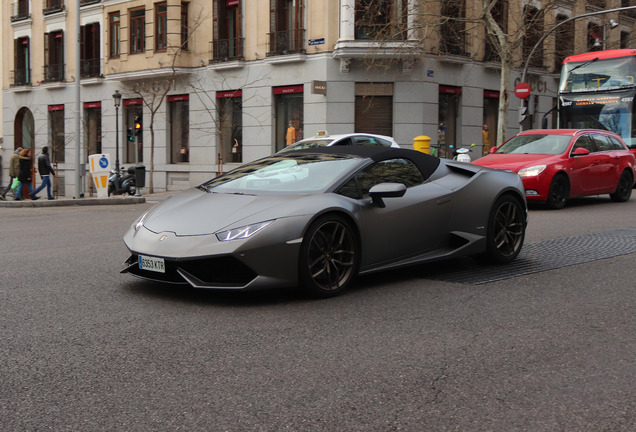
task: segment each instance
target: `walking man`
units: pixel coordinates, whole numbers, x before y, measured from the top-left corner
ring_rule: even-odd
[[[41,177],[42,181],[41,185],[32,193],[35,195],[39,192],[46,186],[47,190],[48,200],[53,200],[52,189],[51,176],[56,175],[51,164],[48,152],[48,147],[46,146],[42,148],[42,152],[39,156],[37,161],[39,173]]]

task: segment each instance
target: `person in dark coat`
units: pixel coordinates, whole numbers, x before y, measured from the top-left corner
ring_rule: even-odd
[[[48,200],[54,200],[53,196],[51,192],[52,188],[51,177],[55,175],[54,169],[51,164],[48,152],[48,147],[46,146],[42,148],[42,152],[37,160],[38,165],[38,169],[42,182],[40,186],[33,191],[33,195],[37,195],[45,186],[47,189]]]
[[[10,189],[13,183],[14,179],[18,177],[19,169],[19,155],[22,150],[22,147],[18,147],[11,156],[9,160],[9,172],[10,178],[8,187],[3,191],[1,195],[3,200]]]
[[[15,200],[19,201],[24,199],[23,193],[23,189],[26,184],[30,196],[32,200],[40,199],[33,192],[31,181],[32,149],[23,149],[20,154],[19,164],[20,166],[18,177],[20,184],[17,189],[16,194]]]

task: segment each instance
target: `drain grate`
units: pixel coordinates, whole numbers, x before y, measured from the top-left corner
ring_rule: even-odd
[[[508,279],[523,275],[545,271],[628,254],[636,252],[636,227],[632,227],[595,233],[525,244],[518,258],[510,264],[499,266],[490,266],[481,264],[470,258],[454,261],[452,265],[445,265],[428,274],[426,278],[437,280],[466,284],[476,285]]]

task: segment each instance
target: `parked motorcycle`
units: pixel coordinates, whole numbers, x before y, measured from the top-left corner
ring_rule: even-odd
[[[475,144],[471,144],[470,148],[461,148],[457,149],[454,153],[455,155],[453,159],[454,160],[462,162],[471,162],[471,158],[469,154],[467,153],[472,152],[472,147],[476,146],[475,145]]]
[[[127,169],[121,166],[121,174],[118,174],[115,170],[111,170],[108,182],[108,195],[135,195],[136,191],[135,176],[135,167],[130,167]]]

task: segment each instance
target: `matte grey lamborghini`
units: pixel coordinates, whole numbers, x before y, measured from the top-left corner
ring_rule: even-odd
[[[197,288],[245,290],[272,287],[299,287],[316,296],[326,297],[336,295],[349,286],[357,275],[426,262],[468,255],[482,258],[491,263],[504,264],[516,258],[522,248],[527,222],[527,209],[522,181],[517,174],[438,158],[411,150],[377,147],[352,147],[323,148],[281,153],[249,163],[192,189],[179,193],[143,214],[125,234],[124,241],[131,253],[122,271],[151,280],[190,285]]]

